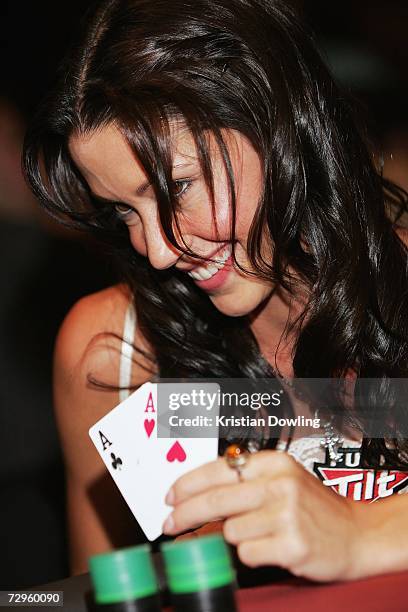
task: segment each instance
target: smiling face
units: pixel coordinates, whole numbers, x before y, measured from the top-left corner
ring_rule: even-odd
[[[160,270],[173,266],[187,274],[209,297],[218,310],[231,317],[252,313],[272,292],[274,286],[245,273],[235,266],[231,257],[230,214],[231,210],[228,180],[221,154],[212,136],[208,139],[214,180],[215,225],[212,212],[211,198],[202,173],[193,138],[185,128],[173,126],[173,172],[174,190],[180,205],[178,216],[180,232],[184,242],[197,256],[213,258],[215,262],[200,261],[180,251],[168,241],[161,226],[153,187],[149,185],[145,171],[134,155],[123,135],[115,126],[111,125],[87,135],[75,135],[70,140],[69,147],[72,158],[95,195],[113,203],[119,216],[128,227],[131,243],[138,253],[149,258],[151,265]],[[239,132],[232,130],[223,130],[223,136],[228,148],[236,184],[235,258],[246,271],[252,269],[247,253],[247,242],[250,226],[257,208],[262,188],[262,173],[259,158],[249,141]]]

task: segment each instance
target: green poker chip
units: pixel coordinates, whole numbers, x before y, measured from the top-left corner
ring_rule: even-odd
[[[109,604],[148,597],[158,592],[158,587],[149,544],[137,546],[123,549],[108,553],[99,554],[91,557],[89,561],[90,572],[94,589],[96,604]]]

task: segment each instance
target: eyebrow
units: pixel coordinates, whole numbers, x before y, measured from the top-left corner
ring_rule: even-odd
[[[142,197],[147,190],[152,184],[150,181],[146,180],[138,186],[135,192],[136,197]],[[91,194],[95,199],[104,203],[111,204],[119,203],[120,202],[95,194],[91,189]],[[192,161],[188,163],[177,164],[173,166],[173,169],[187,167],[194,165]]]

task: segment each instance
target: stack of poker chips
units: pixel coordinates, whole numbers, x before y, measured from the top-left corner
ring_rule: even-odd
[[[172,604],[176,612],[233,612],[237,610],[235,599],[235,572],[233,568],[228,548],[221,535],[210,535],[181,541],[169,542],[164,543],[161,548],[164,559],[167,580]]]
[[[176,612],[233,612],[237,610],[235,598],[236,579],[228,547],[221,535],[211,535],[179,541],[167,542],[162,545],[161,550],[163,557],[167,584],[172,609]],[[162,610],[158,582],[149,546],[143,545],[94,556],[90,560],[90,571],[94,589],[94,609],[101,612],[158,612]]]
[[[119,550],[113,552],[96,555],[90,558],[89,564],[91,577],[94,589],[93,606],[94,610],[109,612],[161,612],[161,605],[158,584],[151,556],[150,547],[148,544]]]

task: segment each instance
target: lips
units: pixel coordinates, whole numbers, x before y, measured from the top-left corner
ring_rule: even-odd
[[[233,267],[232,255],[225,262],[222,268],[220,269],[213,275],[209,279],[203,280],[194,280],[194,283],[201,289],[205,291],[210,293],[219,289],[225,282]]]

